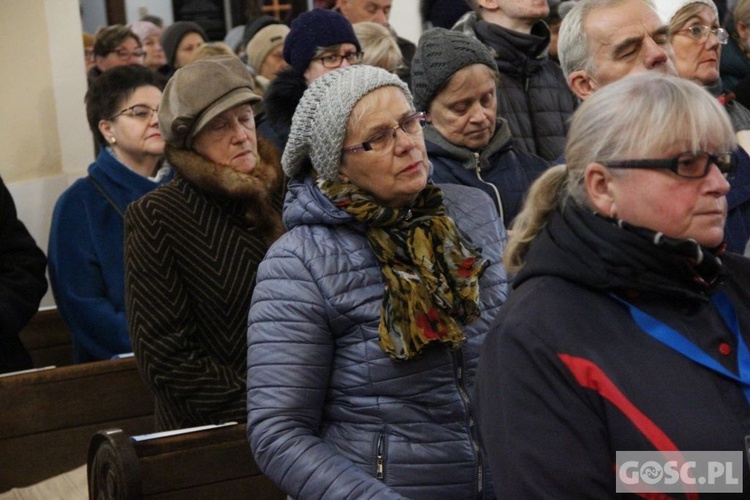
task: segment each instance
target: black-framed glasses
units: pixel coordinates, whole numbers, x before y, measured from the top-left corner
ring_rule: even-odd
[[[137,104],[124,109],[110,117],[109,120],[112,120],[120,115],[124,115],[132,117],[139,120],[148,120],[152,118],[153,113],[158,113],[158,108],[152,108],[146,105],[142,104]]]
[[[406,117],[395,126],[386,128],[378,132],[359,145],[346,147],[341,150],[346,153],[365,151],[384,151],[389,150],[393,147],[399,129],[403,131],[409,138],[419,136],[422,132],[422,128],[429,120],[429,114],[425,112],[416,112]]]
[[[328,69],[339,68],[345,59],[351,66],[362,62],[363,52],[348,52],[342,55],[336,54],[326,55],[316,59],[320,60],[324,67]]]
[[[696,40],[707,39],[711,33],[714,35],[722,45],[727,44],[729,37],[728,32],[722,28],[712,28],[704,25],[696,24],[676,31],[675,33],[687,33],[688,36]]]
[[[119,58],[123,60],[128,59],[132,57],[140,58],[145,56],[145,51],[141,50],[142,49],[137,49],[131,52],[123,48],[113,49],[108,53],[115,53]]]
[[[713,154],[702,151],[695,152],[684,152],[673,158],[662,159],[617,160],[602,162],[598,162],[608,168],[617,169],[667,169],[681,177],[694,179],[706,177],[710,171],[711,165],[716,165],[725,178],[729,178],[733,175],[736,165],[734,155],[730,152]]]

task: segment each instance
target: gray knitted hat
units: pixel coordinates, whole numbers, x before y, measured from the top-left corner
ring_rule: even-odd
[[[454,73],[467,66],[474,64],[484,64],[494,71],[498,71],[496,63],[489,49],[477,39],[462,32],[449,30],[442,28],[434,28],[424,32],[420,38],[411,66],[412,87],[416,109],[420,111],[427,111],[429,105],[437,91]]]
[[[308,157],[321,178],[334,181],[338,176],[344,139],[346,135],[349,116],[353,108],[360,99],[377,88],[388,86],[395,86],[402,90],[411,104],[412,98],[407,86],[403,81],[393,74],[383,69],[367,65],[355,65],[330,72],[314,80],[303,96],[296,108],[293,118],[289,138],[282,157],[282,168],[290,178],[299,173],[304,162]]]

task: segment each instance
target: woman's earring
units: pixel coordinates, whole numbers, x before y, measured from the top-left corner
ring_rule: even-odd
[[[116,140],[114,136],[110,137],[110,143],[114,145],[116,144]]]

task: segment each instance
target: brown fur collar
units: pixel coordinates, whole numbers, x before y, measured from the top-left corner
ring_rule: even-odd
[[[215,164],[189,149],[178,149],[167,144],[165,148],[165,156],[176,172],[198,188],[209,193],[240,202],[245,204],[245,221],[260,230],[269,245],[284,233],[280,211],[272,205],[273,196],[283,196],[284,175],[281,167],[279,151],[271,142],[258,136],[258,161],[254,170],[248,174],[238,172],[226,166]]]

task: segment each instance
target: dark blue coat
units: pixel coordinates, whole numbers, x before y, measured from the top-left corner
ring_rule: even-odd
[[[89,176],[100,184],[118,208],[114,207],[88,178],[79,179],[60,196],[54,210],[51,226],[48,252],[50,280],[60,314],[72,332],[75,361],[79,363],[107,359],[115,355],[132,351],[125,315],[124,288],[124,226],[122,217],[128,204],[160,185],[133,171],[118,161],[108,150],[104,148],[88,169]],[[171,173],[162,182],[169,180]]]
[[[433,126],[429,125],[425,127],[425,141],[429,158],[433,166],[432,180],[436,183],[445,183],[465,185],[481,189],[491,197],[498,212],[507,228],[521,209],[524,197],[531,184],[549,167],[549,163],[541,157],[515,149],[505,120],[498,119],[496,133],[484,150],[475,152],[452,144],[445,140]]]

